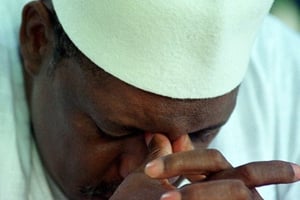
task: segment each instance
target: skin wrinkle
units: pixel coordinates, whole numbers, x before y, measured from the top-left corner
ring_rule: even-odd
[[[130,95],[125,94],[124,101],[127,99],[133,99],[126,102],[129,108],[133,109],[142,108],[135,111],[136,114],[132,115],[130,113],[131,111],[126,108],[119,108],[120,104],[119,100],[117,93],[113,94],[114,95],[109,97],[115,99],[114,108],[104,107],[108,110],[103,111],[110,114],[114,109],[119,110],[118,115],[128,116],[127,119],[122,118],[122,121],[114,121],[116,117],[105,116],[108,118],[112,118],[107,121],[112,121],[116,124],[124,124],[125,127],[133,127],[138,129],[142,129],[138,126],[146,126],[150,128],[147,128],[153,132],[159,131],[155,129],[151,129],[151,127],[155,127],[157,123],[163,122],[167,125],[171,125],[173,120],[179,123],[183,123],[188,118],[193,118],[197,117],[197,110],[203,112],[202,108],[210,106],[207,102],[210,100],[203,100],[203,106],[199,107],[195,107],[192,109],[185,109],[184,106],[186,107],[192,103],[196,104],[198,100],[175,100],[184,105],[182,109],[176,105],[172,106],[167,102],[172,102],[172,99],[161,97],[162,101],[156,101],[156,104],[152,103],[147,105],[142,103],[139,99],[147,95],[147,99],[152,97],[148,93],[143,91],[138,91],[140,92],[134,95]],[[108,93],[112,90],[117,90],[121,92],[122,89],[128,87],[132,87],[127,84],[122,82],[122,84],[112,84],[104,88],[105,91],[103,93],[95,92],[91,103],[84,105],[93,105],[87,109],[91,109],[92,117],[94,119],[98,119],[97,115],[98,111],[94,109],[95,105],[99,104],[98,98],[103,98],[103,94]],[[144,125],[139,124],[135,124],[134,121],[136,117],[141,118],[149,118],[149,123]],[[90,88],[99,87],[99,82],[91,80],[92,84],[86,85],[87,91],[89,87]],[[199,128],[192,130],[183,129],[181,132],[194,132],[199,130]],[[94,75],[88,70],[85,75],[85,79]],[[84,65],[95,70],[99,68],[93,64],[89,65]],[[112,76],[109,78],[105,78],[106,83],[112,80]],[[205,121],[205,119],[196,119],[197,123],[201,121]],[[232,109],[232,105],[228,105],[228,110]],[[173,113],[166,117],[165,113]],[[222,117],[227,118],[223,114],[219,113]],[[197,124],[191,124],[191,126],[195,126]],[[219,101],[217,97],[215,101]],[[105,73],[103,70],[99,69],[100,70]],[[136,106],[141,104],[141,106]],[[170,116],[173,118],[171,120]],[[101,105],[102,107],[105,105]],[[176,110],[176,112],[172,111]],[[191,123],[192,121],[188,122]]]

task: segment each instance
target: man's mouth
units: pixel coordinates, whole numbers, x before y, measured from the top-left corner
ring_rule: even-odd
[[[111,197],[117,188],[121,183],[121,182],[102,182],[94,186],[85,186],[80,189],[80,192],[84,198],[88,199],[92,199],[107,200]]]

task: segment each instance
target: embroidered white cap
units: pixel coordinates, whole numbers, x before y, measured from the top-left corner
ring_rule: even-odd
[[[249,1],[241,0],[87,0],[52,0],[59,20],[68,36],[81,52],[93,62],[107,72],[128,84],[149,92],[168,97],[182,99],[195,99],[216,97],[231,91],[241,83],[248,66],[251,50],[257,32],[264,18],[267,14],[274,0],[253,0]]]

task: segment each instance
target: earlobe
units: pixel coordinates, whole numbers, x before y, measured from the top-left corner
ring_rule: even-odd
[[[38,74],[43,62],[51,52],[53,41],[52,25],[47,8],[40,2],[36,1],[37,2],[32,2],[26,5],[23,10],[22,18],[22,22],[20,30],[20,41],[21,53],[23,58],[25,70],[29,75],[34,76]]]

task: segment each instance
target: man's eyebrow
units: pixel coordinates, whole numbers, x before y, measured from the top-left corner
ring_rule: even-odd
[[[188,134],[192,134],[190,135],[194,134],[197,134],[206,133],[212,130],[215,130],[220,128],[228,121],[225,121],[212,125],[209,126],[204,128],[197,131],[195,131]]]
[[[106,133],[111,137],[116,138],[127,137],[131,135],[139,134],[140,133],[145,132],[145,131],[139,128],[131,126],[119,124],[119,123],[112,121],[108,121],[115,126],[119,127],[117,131],[109,132],[111,131],[103,131]],[[221,128],[227,121],[222,121],[222,122],[212,125],[210,125],[207,127],[200,129],[200,130],[188,133],[190,135],[196,134],[195,135],[199,134],[203,134],[208,132],[214,130]],[[127,133],[126,135],[123,135],[117,134],[115,133],[119,133],[120,132]],[[129,133],[131,134],[127,135]]]

